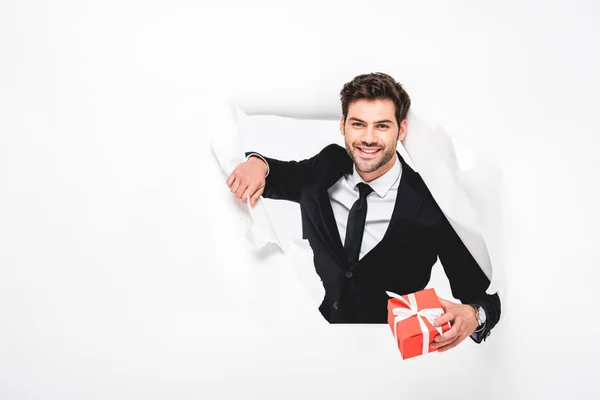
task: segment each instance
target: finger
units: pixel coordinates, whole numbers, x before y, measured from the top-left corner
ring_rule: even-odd
[[[441,305],[445,312],[447,312],[449,308],[450,308],[456,304],[445,299],[438,297],[439,300]]]
[[[256,203],[262,194],[264,190],[264,188],[259,188],[252,197],[251,200],[251,206],[254,207]]]
[[[244,191],[244,192],[241,198],[245,203],[248,203],[250,196],[253,191],[250,186]]]
[[[446,312],[448,311],[447,302],[445,299],[438,297],[439,300],[442,307],[445,313]]]
[[[443,347],[438,348],[438,352],[444,352],[453,348],[457,346],[467,337],[460,337],[448,344],[443,346]]]
[[[231,187],[231,192],[235,194],[237,196],[236,197],[240,198],[241,194],[242,193],[238,193],[243,186],[245,190],[245,181],[241,176],[237,176],[235,180],[235,181]]]
[[[243,195],[242,199],[245,201],[247,201],[247,197],[252,197],[259,187],[259,184],[257,183],[252,183],[247,186],[246,190]]]
[[[230,187],[230,191],[235,194],[241,183],[241,179],[238,177],[237,176],[235,180]]]
[[[444,347],[456,341],[459,337],[457,335],[456,337],[446,340],[440,342],[436,342],[434,341],[431,345],[431,347],[435,349],[439,349]]]
[[[235,194],[238,199],[245,200],[242,196],[247,189],[248,187],[246,184],[242,183],[240,183],[235,193]]]
[[[234,172],[232,172],[229,176],[227,180],[226,181],[227,186],[231,188],[231,185],[234,183],[236,176]]]
[[[438,327],[446,323],[455,319],[455,314],[452,312],[447,312],[435,320],[434,321],[434,326]]]
[[[445,332],[444,332],[440,335],[436,336],[435,341],[436,342],[442,342],[448,340],[450,340],[458,336],[459,336],[460,330],[460,324],[454,324],[452,328]]]

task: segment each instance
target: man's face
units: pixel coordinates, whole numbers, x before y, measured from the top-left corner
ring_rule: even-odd
[[[351,103],[348,108],[347,120],[342,117],[340,125],[341,130],[345,137],[345,143],[346,149],[356,168],[365,181],[369,181],[382,175],[390,169],[395,161],[397,140],[403,140],[406,133],[406,123],[405,119],[398,127],[395,115],[395,107],[393,101],[388,99],[379,99],[373,100],[361,99]]]

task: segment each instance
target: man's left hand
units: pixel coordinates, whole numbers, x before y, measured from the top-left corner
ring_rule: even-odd
[[[474,332],[477,329],[478,325],[475,309],[469,305],[455,303],[439,298],[441,304],[445,313],[434,321],[434,326],[438,327],[449,321],[452,327],[441,335],[436,336],[434,341],[431,346],[441,352],[451,349],[455,347]]]

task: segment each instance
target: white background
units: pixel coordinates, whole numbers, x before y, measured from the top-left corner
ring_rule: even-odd
[[[596,105],[600,104],[599,8],[595,2],[319,2],[287,4],[276,2],[119,1],[10,2],[0,5],[0,399],[383,398],[593,398],[597,396],[596,345],[600,324],[596,321],[598,189]],[[468,340],[450,352],[401,361],[388,326],[330,326],[323,324],[277,252],[255,253],[245,237],[249,216],[231,197],[209,149],[210,136],[219,134],[220,124],[207,111],[212,93],[230,95],[249,113],[272,113],[304,117],[339,118],[339,88],[358,73],[385,71],[404,83],[417,110],[442,124],[451,134],[471,140],[492,153],[504,169],[507,210],[506,276],[509,293],[502,309],[506,316],[487,342],[478,346]],[[298,140],[281,133],[282,143]]]

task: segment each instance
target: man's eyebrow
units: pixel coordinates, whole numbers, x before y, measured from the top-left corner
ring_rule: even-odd
[[[393,121],[389,120],[379,120],[381,121],[376,121],[375,124],[386,123],[392,123],[393,125]],[[366,123],[358,118],[352,117],[348,119],[351,120],[355,120],[362,123]]]

